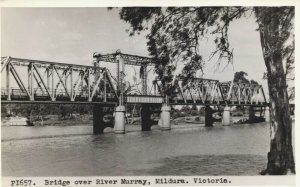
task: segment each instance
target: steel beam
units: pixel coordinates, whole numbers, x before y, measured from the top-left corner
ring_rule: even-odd
[[[56,73],[58,76],[60,82],[64,88],[67,95],[70,96],[67,89],[66,85],[64,83],[62,78],[58,72],[55,66],[54,69]],[[57,91],[57,88],[56,89]]]
[[[8,99],[10,102],[11,98],[11,93],[10,78],[10,72],[11,66],[10,68],[10,63],[8,63],[10,62],[6,63],[6,83],[7,95],[8,93],[7,97],[7,101]]]
[[[1,64],[2,64],[1,68],[1,72],[4,72],[2,71],[6,68],[7,64],[9,64],[11,60],[11,58],[10,56],[6,57],[4,61],[3,62],[1,57]]]
[[[45,82],[44,82],[42,77],[41,77],[40,73],[36,67],[35,66],[34,64],[33,66],[39,78],[47,93],[50,98],[51,98],[51,96],[49,90],[46,85]],[[39,86],[40,86],[39,82],[37,82]]]
[[[50,88],[50,72],[49,68],[46,68],[47,84],[48,91]]]
[[[108,101],[107,100],[107,72],[105,71],[103,72],[104,86],[104,102]]]
[[[94,97],[95,93],[98,88],[102,77],[101,78],[101,74],[99,71],[99,76],[97,81],[96,79],[96,83],[93,85],[93,89],[90,97],[92,99]]]
[[[54,82],[54,65],[51,65],[51,74],[52,82],[51,80],[52,84],[52,101],[55,101],[55,95]]]
[[[147,69],[147,65],[144,65],[140,67],[143,68],[142,72],[144,73],[141,75],[142,79],[142,94],[146,95],[147,93],[147,80],[148,74]]]
[[[11,69],[10,67],[11,72],[15,79],[21,90],[24,90],[29,98],[30,98],[31,95],[30,94],[29,90],[27,90],[24,84],[20,78],[13,65],[11,63],[10,65]]]
[[[116,56],[120,55],[124,60],[125,62],[125,64],[132,65],[140,66],[144,65],[153,66],[155,65],[155,63],[154,59],[148,57],[144,57],[136,55],[125,54],[121,53],[117,52],[119,53],[114,53],[110,54],[102,55],[99,53],[94,53],[93,57],[97,59],[98,62],[101,61],[107,62],[118,63]]]
[[[9,61],[21,63],[20,65],[28,66],[28,64],[32,63],[40,66],[47,67],[50,65],[55,65],[59,70],[59,67],[63,67],[65,69],[69,67],[70,66],[72,66],[74,70],[80,70],[88,68],[93,69],[103,69],[100,67],[92,66],[82,65],[72,64],[62,63],[46,61],[37,60],[25,59],[19,58],[15,58],[11,57]]]
[[[70,93],[71,91],[70,96],[70,100],[73,101],[74,101],[73,94],[74,96],[74,92],[73,88],[74,90],[73,85],[73,69],[74,68],[70,67],[70,90],[71,88]]]
[[[88,93],[88,101],[92,101],[91,94],[91,85],[90,80],[91,82],[90,77],[90,70],[88,69],[87,79]]]

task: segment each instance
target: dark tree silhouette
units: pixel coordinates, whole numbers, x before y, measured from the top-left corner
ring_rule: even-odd
[[[234,76],[234,80],[232,81],[237,82],[238,82],[250,84],[258,84],[258,82],[254,80],[250,80],[250,81],[244,76],[248,76],[248,73],[244,72],[245,71],[241,71],[239,72],[235,72]]]

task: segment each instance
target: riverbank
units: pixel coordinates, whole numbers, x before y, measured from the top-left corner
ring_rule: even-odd
[[[64,118],[58,115],[48,115],[44,116],[38,120],[36,120],[29,122],[28,118],[22,117],[15,117],[5,118],[1,119],[1,125],[4,126],[24,125],[43,126],[68,126],[73,125],[71,126],[80,125],[92,125],[93,123],[93,116],[91,115],[86,114],[82,115],[77,115],[75,114],[68,117]],[[171,122],[175,125],[182,123],[203,124],[205,123],[205,117],[203,116],[187,116],[185,117],[180,117],[173,119],[171,119]],[[128,117],[126,122],[129,124],[138,124],[142,121],[140,117],[136,117],[132,118]],[[238,120],[244,118],[248,118],[246,117],[240,116],[236,117],[234,116],[231,118],[233,123]]]
[[[60,117],[62,116],[56,115],[48,115],[41,117],[43,118],[36,119],[30,122],[30,120],[24,117],[22,117],[22,121],[18,120],[18,117],[14,117],[6,118],[1,119],[1,125],[4,126],[13,126],[17,125],[19,126],[23,125],[24,126],[28,125],[37,126],[68,126],[73,125],[71,126],[80,125],[92,125],[93,123],[93,116],[91,115],[85,114],[83,115],[72,115],[65,118]]]
[[[88,125],[92,125],[93,123],[93,116],[91,115],[86,114],[84,115],[73,115],[66,118],[63,118],[58,115],[47,115],[42,118],[39,119],[31,122],[27,122],[30,121],[26,118],[24,116],[20,122],[19,118],[14,117],[10,118],[3,118],[1,122],[2,126],[9,126],[22,125],[24,126],[30,124],[34,126],[65,126]],[[200,124],[204,123],[204,116],[190,116],[188,117],[179,117],[175,119],[171,119],[172,122],[176,125],[183,122],[188,123]],[[141,120],[141,117],[136,117],[132,118],[128,117],[126,121],[127,123],[132,125],[136,125],[140,124]]]

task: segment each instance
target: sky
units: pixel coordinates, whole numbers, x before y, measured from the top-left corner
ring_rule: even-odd
[[[1,56],[8,56],[65,63],[76,64],[91,65],[93,60],[93,52],[108,53],[114,53],[118,48],[124,53],[126,53],[144,56],[148,56],[147,45],[146,32],[132,37],[125,30],[129,28],[129,24],[119,19],[118,8],[109,11],[105,8],[79,8],[3,8],[1,11]],[[234,72],[240,71],[244,71],[248,73],[247,79],[253,79],[262,84],[267,94],[267,80],[262,80],[263,74],[266,70],[264,63],[257,26],[253,17],[249,16],[248,18],[242,18],[233,22],[230,26],[229,31],[229,36],[230,44],[234,49],[234,54],[233,65],[229,65],[225,69],[221,66],[218,70],[214,61],[207,62],[204,68],[204,78],[216,79],[222,81],[228,81],[233,79]],[[214,47],[210,41],[203,41],[202,46],[204,58],[206,60]]]

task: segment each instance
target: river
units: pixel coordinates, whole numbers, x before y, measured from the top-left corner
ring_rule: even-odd
[[[270,139],[269,124],[264,123],[248,124],[227,126],[217,125],[207,128],[194,124],[185,124],[173,125],[171,131],[161,131],[156,125],[151,132],[140,132],[140,125],[130,125],[126,134],[117,135],[112,133],[108,133],[101,135],[92,135],[92,126],[48,126],[40,127],[8,126],[2,127],[2,176],[112,176],[151,175],[245,175],[258,175],[260,171],[266,167],[267,160],[266,156],[269,149]]]

